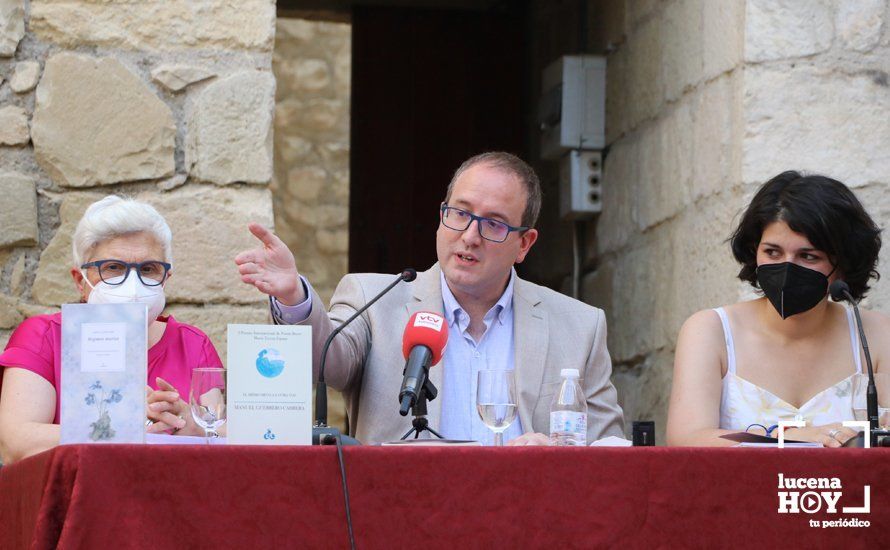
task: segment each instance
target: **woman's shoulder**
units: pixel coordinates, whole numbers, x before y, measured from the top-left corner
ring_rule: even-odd
[[[866,329],[870,328],[880,332],[890,330],[890,317],[879,311],[860,308],[860,314],[864,325]]]
[[[10,346],[28,341],[38,340],[42,339],[56,327],[61,327],[61,313],[53,313],[33,316],[26,319],[13,331],[8,344]]]
[[[167,329],[181,338],[189,340],[198,340],[202,341],[209,340],[209,337],[202,330],[195,326],[177,321],[172,315],[171,315],[166,318]]]
[[[723,330],[721,318],[715,308],[706,308],[698,311],[689,316],[685,321],[680,329],[679,338],[685,340],[693,339],[698,342],[705,340],[723,341]]]

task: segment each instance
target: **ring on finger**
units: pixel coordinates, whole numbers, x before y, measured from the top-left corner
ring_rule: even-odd
[[[174,427],[172,431],[174,434],[180,430],[182,428],[177,427]],[[180,420],[185,421],[185,420],[182,414],[178,414],[177,416]]]
[[[836,436],[842,432],[838,429],[836,428],[831,430],[828,434],[828,436],[836,441],[840,442],[837,438]]]

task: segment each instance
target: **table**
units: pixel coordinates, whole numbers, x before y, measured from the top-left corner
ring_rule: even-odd
[[[357,548],[604,547],[827,546],[862,547],[887,541],[884,531],[890,524],[890,450],[884,449],[487,448],[420,448],[344,447]],[[347,548],[348,541],[336,448],[299,447],[80,445],[60,447],[0,469],[0,548],[198,547],[227,548],[279,547]],[[778,513],[779,472],[786,478],[838,478],[841,486],[837,513]],[[870,527],[811,527],[809,522],[842,518],[870,521]],[[842,514],[840,506],[862,506],[866,484],[870,486],[870,513]]]

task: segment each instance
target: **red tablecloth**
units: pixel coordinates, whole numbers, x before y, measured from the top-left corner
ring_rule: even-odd
[[[826,546],[861,547],[886,544],[890,515],[890,450],[734,449],[399,448],[357,447],[344,449],[357,548],[600,547]],[[348,547],[348,542],[338,462],[335,448],[93,445],[60,447],[0,470],[0,548],[206,547],[219,548],[284,547]],[[836,513],[778,513],[778,473],[788,478],[837,478],[842,485]],[[869,527],[821,527],[821,520],[857,519],[871,522]],[[842,514],[841,506],[863,506],[865,484],[870,486],[870,513]]]

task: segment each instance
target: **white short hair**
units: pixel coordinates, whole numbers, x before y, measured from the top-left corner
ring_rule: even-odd
[[[93,249],[102,242],[123,235],[142,232],[150,233],[163,248],[165,262],[172,263],[172,233],[167,223],[154,207],[144,202],[115,195],[110,195],[89,206],[77,226],[72,239],[72,248],[75,267],[79,268],[86,260]]]

